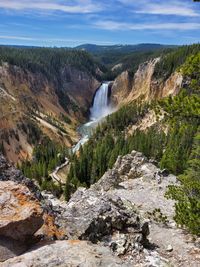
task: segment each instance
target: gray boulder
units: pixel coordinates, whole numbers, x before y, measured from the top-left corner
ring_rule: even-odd
[[[67,241],[57,241],[46,245],[31,251],[21,256],[13,258],[1,264],[1,267],[56,267],[54,266],[61,267],[73,267],[77,266],[82,267],[130,267],[132,266],[124,263],[117,257],[112,254],[109,248],[98,245],[91,244],[91,243],[86,241],[72,240]]]

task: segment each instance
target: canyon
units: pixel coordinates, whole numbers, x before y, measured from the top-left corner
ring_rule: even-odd
[[[90,110],[96,93],[101,84],[96,78],[89,74],[73,67],[67,66],[63,67],[59,72],[60,77],[53,77],[49,81],[43,73],[33,73],[27,70],[26,71],[19,67],[4,63],[0,68],[0,80],[1,120],[0,124],[1,138],[1,144],[8,159],[16,164],[22,160],[31,158],[34,146],[30,139],[31,132],[27,132],[26,128],[40,128],[41,131],[52,139],[69,147],[74,145],[78,140],[79,136],[76,131],[80,123],[88,120],[88,115],[91,111],[91,116],[96,117],[96,109]],[[109,86],[109,92],[105,92],[109,97],[109,105],[108,109],[102,109],[101,118],[125,104],[141,98],[144,101],[149,101],[172,95],[176,95],[180,90],[183,80],[181,74],[177,72],[173,73],[166,81],[158,80],[153,77],[155,64],[160,60],[157,58],[141,64],[132,78],[128,71],[121,73]]]
[[[170,110],[164,111],[164,104],[172,104],[173,98],[177,107],[180,101],[177,97],[182,88],[190,87],[191,80],[177,67],[167,75],[159,76],[156,68],[163,58],[155,57],[138,65],[136,72],[124,70],[111,81],[103,81],[103,68],[86,54],[83,61],[79,62],[80,52],[74,51],[76,64],[56,62],[52,71],[48,73],[39,65],[19,66],[3,61],[0,67],[0,135],[1,141],[0,166],[0,267],[15,266],[33,267],[62,266],[100,266],[173,267],[200,266],[200,240],[198,235],[192,234],[181,224],[177,223],[175,214],[178,203],[167,195],[170,187],[175,188],[180,186],[180,176],[174,175],[166,168],[161,165],[156,153],[152,156],[149,150],[153,148],[164,153],[166,158],[170,159],[169,151],[161,144],[163,135],[152,137],[155,144],[147,142],[153,135],[149,130],[153,129],[167,137],[170,125],[166,123],[168,111],[170,116]],[[128,138],[138,132],[142,137],[136,141],[147,150],[131,149],[127,146],[135,140]],[[152,104],[163,100],[157,111]],[[86,58],[89,62],[84,69],[82,66]],[[181,141],[183,145],[186,139],[184,131]],[[16,166],[20,167],[23,172],[29,173],[27,178]],[[110,150],[114,146],[117,150],[109,154]],[[90,166],[93,176],[88,176]],[[107,161],[115,159],[110,166]],[[95,161],[91,168],[90,159]],[[57,165],[55,160],[62,158]],[[161,148],[155,147],[159,143]],[[148,137],[146,142],[145,133]],[[106,163],[107,168],[103,169]]]
[[[0,68],[0,99],[1,103],[0,110],[1,118],[0,122],[1,140],[5,152],[8,159],[14,163],[27,158],[31,159],[34,144],[30,142],[30,138],[28,138],[31,133],[27,133],[24,128],[30,124],[41,129],[41,131],[52,139],[64,144],[69,147],[77,140],[76,128],[80,121],[84,121],[88,110],[91,105],[94,93],[100,84],[95,78],[85,72],[76,69],[72,67],[67,66],[60,70],[60,77],[52,77],[52,80],[48,80],[44,74],[40,73],[32,73],[19,67],[4,63]],[[62,83],[58,84],[59,79]]]

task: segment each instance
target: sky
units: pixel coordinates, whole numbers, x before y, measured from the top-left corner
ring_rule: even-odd
[[[21,45],[71,47],[86,43],[102,45],[125,44],[151,43],[172,44],[188,44],[200,42],[200,2],[193,2],[193,0],[0,0],[0,44],[4,44]]]

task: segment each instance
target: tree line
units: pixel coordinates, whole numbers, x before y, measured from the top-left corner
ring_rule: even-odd
[[[96,69],[99,68],[101,69],[101,65],[96,62],[92,56],[88,53],[84,51],[72,49],[60,48],[53,48],[31,47],[16,47],[0,46],[0,64],[6,62],[11,65],[15,65],[20,67],[25,70],[28,70],[34,73],[42,73],[47,76],[47,78],[51,79],[56,76],[59,75],[62,68],[67,65],[74,67],[98,78],[100,78],[96,72]]]

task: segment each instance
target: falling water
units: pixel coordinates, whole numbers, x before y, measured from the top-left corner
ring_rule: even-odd
[[[108,83],[103,83],[96,93],[95,96],[92,108],[90,110],[91,115],[90,116],[90,120],[95,121],[100,119],[108,115],[112,112],[112,110],[109,104],[108,97],[109,83],[107,82]]]
[[[101,120],[102,119],[113,112],[114,111],[109,103],[108,95],[109,91],[109,82],[104,82],[101,86],[97,91],[94,98],[93,105],[90,109],[90,121],[80,127],[79,128],[79,132],[82,137],[76,145],[72,148],[72,152],[74,153],[79,150],[80,146],[81,146],[88,141],[90,136],[95,128]]]

